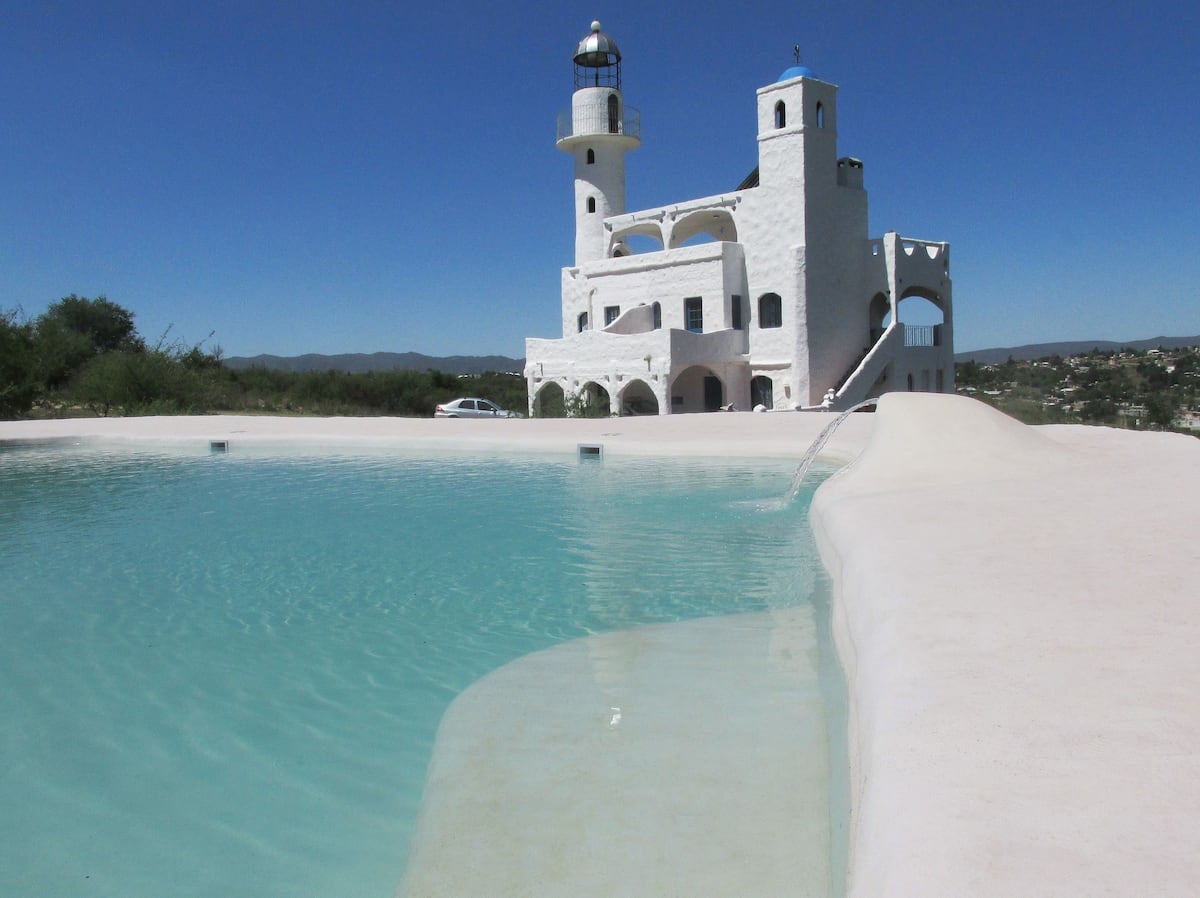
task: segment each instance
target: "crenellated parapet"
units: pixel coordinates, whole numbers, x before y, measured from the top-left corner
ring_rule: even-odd
[[[873,251],[881,250],[887,266],[890,293],[897,301],[904,297],[917,295],[941,305],[950,301],[950,248],[948,243],[923,240],[904,237],[893,231],[888,231],[881,239],[872,242]]]

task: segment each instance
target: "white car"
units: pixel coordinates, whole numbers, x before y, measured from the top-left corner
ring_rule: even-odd
[[[435,407],[434,417],[451,418],[517,418],[522,416],[517,413],[503,409],[486,399],[474,398],[459,398]]]

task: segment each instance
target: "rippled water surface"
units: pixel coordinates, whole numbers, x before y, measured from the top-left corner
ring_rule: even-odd
[[[805,520],[808,495],[781,509],[794,466],[783,462],[445,457],[432,460],[396,451],[325,455],[238,450],[226,453],[97,446],[8,445],[0,454],[0,895],[93,896],[389,896],[399,879],[437,722],[450,699],[477,678],[516,657],[566,639],[624,627],[807,602],[823,581]]]

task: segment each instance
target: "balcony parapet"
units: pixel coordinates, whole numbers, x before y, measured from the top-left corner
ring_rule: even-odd
[[[631,107],[624,107],[622,119],[612,122],[604,109],[576,111],[569,110],[559,113],[557,119],[557,133],[556,142],[561,144],[574,138],[601,136],[622,136],[640,142],[640,111]],[[577,115],[581,121],[574,121]]]

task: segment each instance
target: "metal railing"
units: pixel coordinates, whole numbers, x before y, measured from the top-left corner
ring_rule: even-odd
[[[561,141],[574,136],[583,136],[616,134],[640,139],[640,110],[625,106],[623,120],[611,121],[605,109],[599,109],[581,114],[581,120],[576,129],[572,111],[564,111],[557,116],[557,140]]]
[[[941,333],[942,325],[905,325],[904,347],[932,347],[941,345]]]

